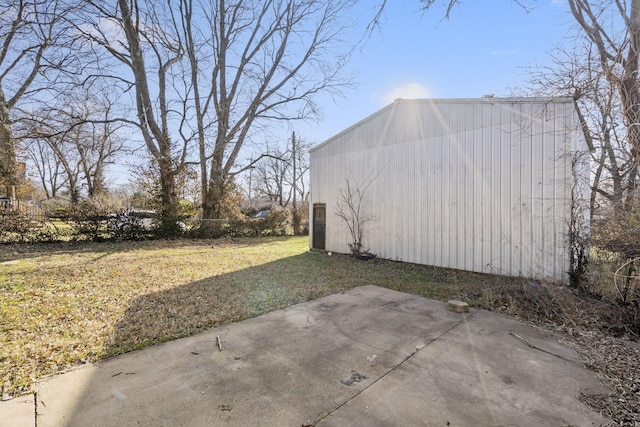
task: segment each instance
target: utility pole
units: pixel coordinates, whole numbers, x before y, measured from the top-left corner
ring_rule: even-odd
[[[253,208],[252,189],[252,172],[255,167],[256,166],[250,166],[249,173],[249,183],[248,194],[249,204],[250,208]],[[253,161],[252,158],[250,162],[252,165]]]
[[[296,159],[297,155],[296,150],[296,139],[295,130],[292,133],[292,151],[293,173],[293,204],[294,210],[297,214],[297,174]]]
[[[295,130],[292,134],[292,160],[293,172],[292,176],[293,194],[293,205],[292,222],[294,235],[300,235],[300,216],[298,211],[297,200],[298,185],[297,184],[297,156],[296,137]]]

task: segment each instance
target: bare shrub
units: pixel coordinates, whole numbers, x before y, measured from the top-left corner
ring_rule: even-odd
[[[362,252],[363,246],[364,231],[366,224],[374,220],[374,216],[370,214],[365,203],[365,198],[367,191],[370,186],[380,173],[380,171],[375,177],[363,183],[358,183],[353,179],[345,178],[346,188],[340,190],[335,213],[346,225],[348,229],[351,241],[347,244],[354,255]]]
[[[74,240],[81,240],[102,241],[112,236],[107,236],[108,231],[106,227],[106,223],[108,212],[97,204],[88,201],[79,204],[70,209],[66,220],[73,230],[73,236]]]
[[[589,269],[589,283],[591,291],[615,302],[622,306],[631,306],[638,307],[640,303],[640,276],[638,272],[638,266],[640,262],[640,213],[636,211],[616,211],[610,218],[598,221],[594,224],[592,242],[597,249],[591,251],[593,267]]]
[[[521,319],[541,324],[549,324],[565,328],[580,330],[599,330],[608,335],[617,337],[624,336],[634,338],[640,338],[640,324],[636,308],[629,305],[622,306],[613,301],[580,291],[576,289],[551,283],[542,283],[524,279],[502,278],[496,280],[496,285],[484,288],[479,295],[474,296],[479,307],[511,315]]]
[[[28,215],[20,211],[8,210],[0,210],[0,243],[11,243],[50,242],[60,241],[64,237],[62,232],[52,223],[39,221],[35,221]]]

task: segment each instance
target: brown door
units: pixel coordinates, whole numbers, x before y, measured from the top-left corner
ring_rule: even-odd
[[[326,219],[326,209],[325,204],[313,204],[313,225],[312,248],[325,250],[325,241]]]

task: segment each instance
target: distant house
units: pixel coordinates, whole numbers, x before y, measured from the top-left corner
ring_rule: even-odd
[[[584,238],[588,235],[589,214],[588,209],[589,174],[588,149],[572,98],[484,98],[480,99],[444,99],[398,100],[312,149],[310,154],[311,218],[310,247],[341,253],[349,253],[350,234],[344,221],[336,215],[338,203],[347,187],[365,189],[361,207],[370,219],[364,228],[363,249],[387,259],[487,273],[566,281],[572,264],[572,246],[575,237]]]

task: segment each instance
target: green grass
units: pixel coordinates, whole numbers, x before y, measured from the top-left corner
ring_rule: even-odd
[[[104,243],[22,245],[4,246],[0,251],[0,395],[8,397],[30,390],[36,378],[67,368],[198,332],[219,325],[237,321],[363,285],[375,285],[442,300],[463,296],[469,300],[482,295],[482,288],[499,280],[494,276],[380,260],[359,261],[347,256],[308,251],[308,237],[284,237],[255,239],[187,240]]]

